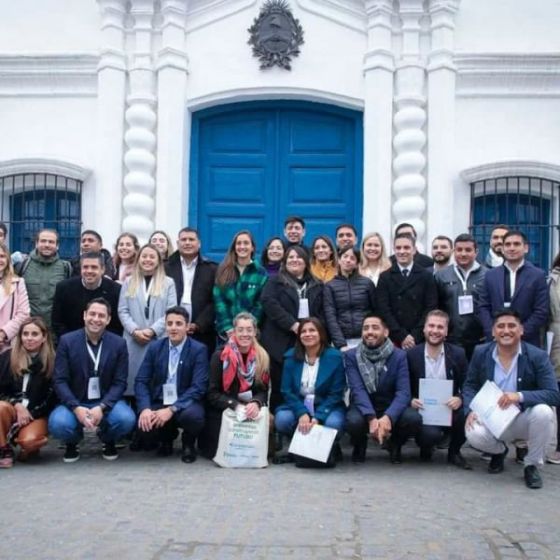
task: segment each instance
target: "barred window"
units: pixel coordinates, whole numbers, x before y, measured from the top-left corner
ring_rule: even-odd
[[[560,183],[540,178],[516,176],[491,179],[471,183],[471,208],[470,231],[478,242],[481,259],[488,253],[491,230],[498,224],[505,224],[511,229],[516,229],[524,232],[529,241],[529,249],[528,260],[545,270],[549,269],[558,247]]]
[[[81,223],[81,200],[82,182],[55,174],[28,173],[0,177],[0,219],[8,226],[10,250],[28,253],[34,248],[34,239],[37,232],[45,227],[58,231],[60,244],[59,251],[62,258],[70,258],[79,254]]]

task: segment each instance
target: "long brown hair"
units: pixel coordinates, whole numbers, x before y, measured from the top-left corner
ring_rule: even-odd
[[[18,277],[15,273],[13,265],[11,259],[10,252],[7,246],[4,242],[0,242],[0,251],[4,253],[7,261],[6,267],[2,276],[1,284],[5,292],[8,296],[12,294],[15,290]]]
[[[118,246],[121,239],[125,237],[129,237],[133,243],[135,251],[135,259],[140,249],[139,242],[137,236],[131,233],[127,232],[122,232],[118,237],[115,243],[115,251],[113,256],[113,260],[116,270],[120,267],[122,261],[118,253]]]
[[[306,350],[301,341],[301,333],[304,326],[310,323],[314,325],[319,334],[320,344],[318,355],[321,356],[328,345],[328,336],[324,326],[318,318],[314,317],[308,317],[300,321],[299,324],[296,341],[294,347],[294,358],[299,361],[304,361],[305,359]]]
[[[256,246],[253,236],[249,230],[241,230],[235,234],[224,258],[218,268],[216,275],[216,285],[222,287],[229,284],[235,283],[239,277],[239,273],[236,267],[237,259],[235,251],[236,240],[242,235],[247,235],[251,241],[252,249],[251,259],[254,257]]]
[[[22,341],[22,334],[25,327],[31,324],[37,326],[45,337],[45,340],[38,354],[42,365],[41,373],[50,379],[53,371],[55,355],[53,347],[51,335],[42,318],[36,316],[25,319],[21,325],[14,340],[14,344],[11,350],[10,364],[10,368],[14,377],[21,377],[28,371],[31,360],[30,356],[23,346]]]

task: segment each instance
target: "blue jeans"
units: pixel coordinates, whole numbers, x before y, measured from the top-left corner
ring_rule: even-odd
[[[104,415],[98,427],[97,432],[98,436],[103,443],[113,443],[125,436],[133,430],[136,424],[136,417],[133,411],[123,400],[119,400],[111,410]],[[83,437],[83,427],[78,420],[74,413],[64,405],[58,405],[49,416],[48,427],[48,431],[50,435],[66,444],[77,444]],[[100,403],[98,402],[81,403],[80,406],[92,409]]]
[[[292,410],[283,406],[281,406],[276,409],[275,416],[275,430],[283,435],[291,437],[297,426],[298,420]],[[323,424],[324,426],[338,430],[337,440],[342,436],[345,422],[345,413],[343,409],[332,411],[327,417]]]

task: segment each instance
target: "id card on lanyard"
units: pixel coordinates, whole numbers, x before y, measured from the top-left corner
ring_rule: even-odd
[[[89,378],[88,385],[88,394],[87,396],[89,400],[96,400],[101,398],[100,391],[99,374],[98,374],[101,355],[102,349],[102,342],[100,343],[96,356],[90,346],[86,339],[86,347],[89,355],[92,360],[94,368],[94,376]]]
[[[474,303],[473,296],[468,293],[468,289],[467,280],[465,280],[455,264],[455,272],[461,284],[463,291],[463,295],[458,296],[458,315],[465,315],[474,313]]]
[[[174,404],[177,400],[177,372],[180,360],[180,357],[178,357],[177,362],[173,365],[171,360],[169,360],[168,365],[168,375],[166,383],[163,386],[163,405],[168,406]]]

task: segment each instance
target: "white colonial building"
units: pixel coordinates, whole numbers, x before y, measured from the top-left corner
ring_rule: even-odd
[[[261,0],[1,0],[2,28],[0,39],[0,159],[1,218],[9,224],[12,248],[28,249],[32,233],[44,224],[60,229],[65,250],[72,253],[79,228],[97,228],[109,246],[122,230],[134,232],[144,241],[155,228],[174,233],[185,224],[199,228],[206,252],[219,256],[236,230],[250,228],[260,242],[281,230],[284,216],[298,213],[308,221],[308,239],[321,230],[333,235],[336,222],[354,222],[361,232],[377,230],[388,240],[397,222],[413,222],[424,244],[437,234],[453,236],[470,228],[482,238],[492,223],[505,222],[526,230],[532,241],[533,260],[546,265],[558,247],[560,161],[560,2],[549,0],[289,0],[289,7],[304,31],[300,53],[291,57],[291,71],[278,66],[262,69],[249,44],[249,30],[266,2]]]

